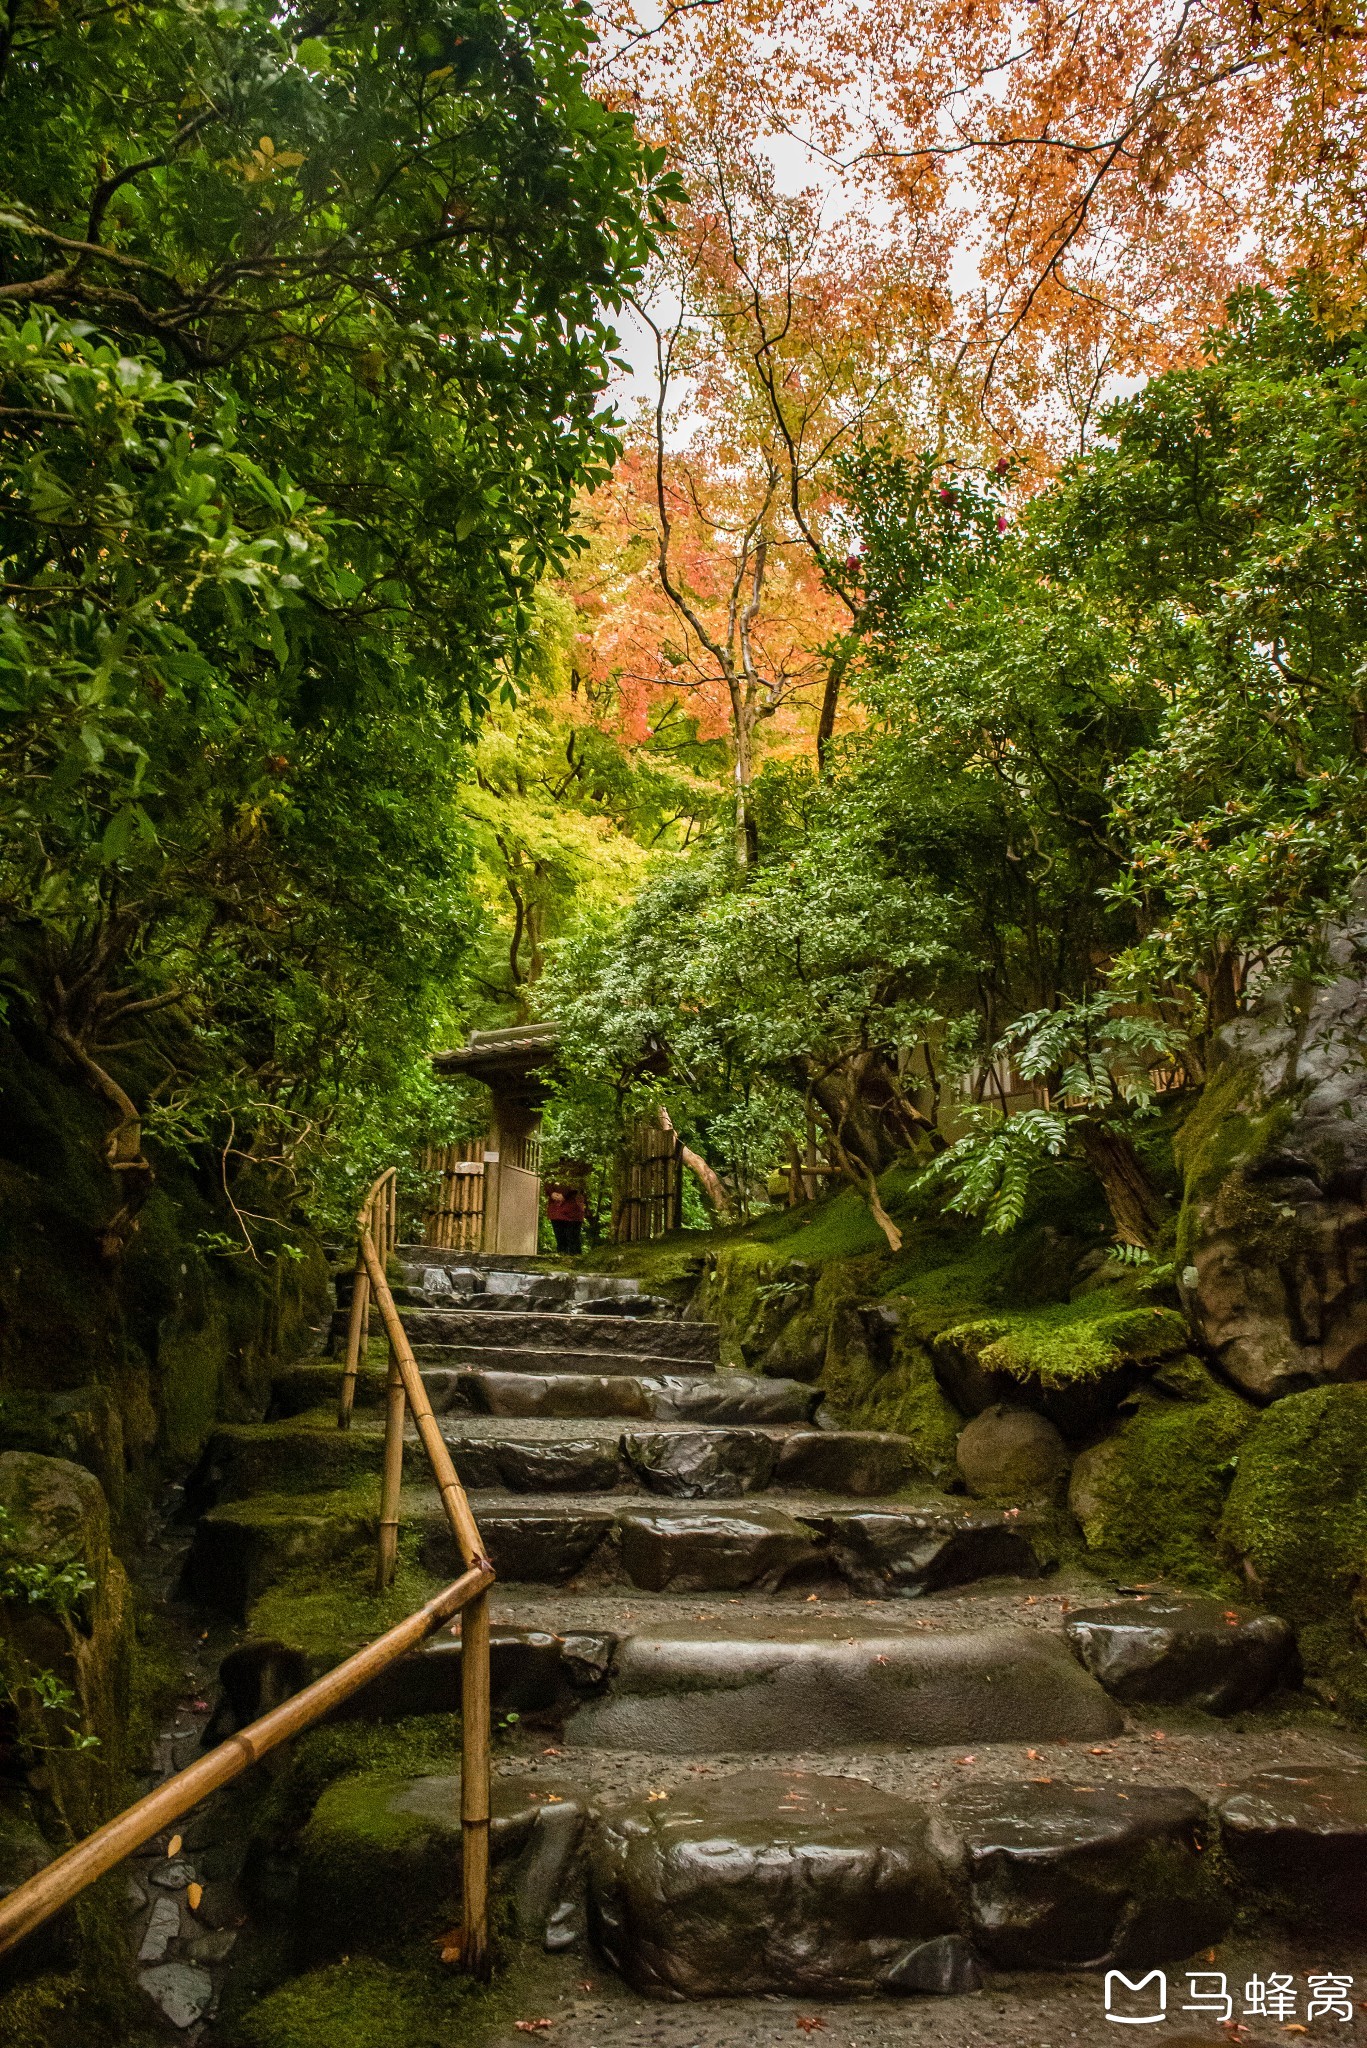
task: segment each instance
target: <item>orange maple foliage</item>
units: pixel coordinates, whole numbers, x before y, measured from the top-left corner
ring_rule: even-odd
[[[828,740],[859,637],[857,550],[838,484],[837,459],[863,437],[959,459],[1013,450],[1037,484],[1066,452],[1087,447],[1100,405],[1125,383],[1193,356],[1231,289],[1312,263],[1343,277],[1362,262],[1366,221],[1367,28],[1343,0],[754,0],[600,0],[596,87],[665,144],[689,187],[642,314],[655,338],[659,387],[616,478],[590,514],[597,536],[588,638],[594,663],[620,677],[621,703],[638,724],[661,693],[685,696],[708,732],[727,731],[735,764],[738,852],[748,841],[747,792],[759,746]]]

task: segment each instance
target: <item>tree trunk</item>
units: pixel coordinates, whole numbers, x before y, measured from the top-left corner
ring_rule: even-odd
[[[704,1197],[719,1221],[730,1221],[733,1214],[733,1206],[717,1173],[702,1156],[680,1141],[680,1159],[683,1165],[697,1180]],[[659,1120],[661,1128],[668,1133],[677,1134],[667,1111],[660,1109]]]
[[[1166,1202],[1126,1136],[1112,1126],[1085,1118],[1075,1125],[1087,1163],[1100,1182],[1116,1228],[1118,1240],[1150,1251],[1158,1241],[1169,1213]]]

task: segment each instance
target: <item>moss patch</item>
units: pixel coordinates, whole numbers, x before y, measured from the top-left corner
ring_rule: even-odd
[[[440,1590],[447,1581],[416,1564],[412,1539],[401,1538],[400,1558],[393,1585],[383,1593],[374,1590],[372,1556],[351,1557],[335,1561],[322,1584],[315,1570],[291,1572],[266,1590],[250,1609],[252,1635],[280,1641],[305,1651],[324,1668],[335,1664],[400,1621]]]
[[[1326,1699],[1358,1717],[1367,1716],[1367,1653],[1353,1619],[1354,1600],[1367,1577],[1367,1385],[1327,1386],[1287,1397],[1263,1413],[1240,1451],[1238,1470],[1224,1516],[1222,1533],[1228,1556],[1244,1564],[1265,1599],[1296,1628],[1306,1672]]]
[[[830,1398],[848,1428],[889,1431],[908,1439],[918,1476],[940,1484],[955,1474],[957,1441],[964,1421],[940,1388],[928,1353],[920,1343],[899,1330],[894,1341],[892,1366],[877,1372],[865,1353],[862,1362],[846,1356],[829,1368],[826,1376]]]
[[[455,2048],[478,2039],[506,2010],[506,1991],[480,1987],[437,1960],[387,1964],[368,1957],[351,1957],[294,1979],[253,2004],[227,2031],[232,2048]]]
[[[1019,1381],[1036,1380],[1046,1387],[1099,1378],[1129,1360],[1147,1362],[1184,1353],[1190,1338],[1183,1318],[1158,1306],[1116,1309],[1113,1291],[1015,1314],[1000,1314],[943,1331],[942,1338],[970,1353],[985,1371],[1002,1372]]]
[[[1092,1466],[1087,1492],[1092,1496],[1082,1521],[1087,1544],[1101,1565],[1141,1577],[1165,1577],[1224,1595],[1237,1591],[1236,1579],[1217,1549],[1217,1534],[1241,1447],[1258,1420],[1256,1411],[1191,1361],[1170,1393],[1147,1392],[1138,1397],[1136,1412],[1104,1445]]]

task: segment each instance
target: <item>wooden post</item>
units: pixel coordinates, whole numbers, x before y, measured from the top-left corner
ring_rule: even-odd
[[[339,1399],[338,1427],[345,1430],[349,1428],[353,1409],[358,1367],[368,1334],[370,1285],[362,1253],[358,1250],[349,1320],[345,1364]]]
[[[386,1394],[386,1423],[383,1455],[376,1583],[378,1591],[386,1591],[393,1583],[396,1568],[404,1446],[404,1430],[407,1406],[405,1387],[392,1341],[389,1352],[389,1373]]]
[[[462,1732],[461,1816],[462,1824],[462,1966],[468,1974],[485,1981],[491,1970],[488,1917],[490,1850],[490,1730],[491,1704],[489,1611],[487,1597],[481,1595],[467,1605],[462,1614]]]

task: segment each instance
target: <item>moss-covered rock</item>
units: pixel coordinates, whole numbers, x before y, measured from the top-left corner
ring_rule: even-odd
[[[272,1585],[305,1568],[324,1576],[342,1559],[355,1559],[374,1547],[377,1527],[378,1490],[374,1485],[353,1490],[305,1495],[275,1494],[225,1504],[206,1513],[198,1522],[185,1573],[187,1587],[196,1598],[239,1620],[246,1620],[254,1602]]]
[[[1069,1499],[1089,1547],[1099,1561],[1129,1575],[1169,1578],[1189,1586],[1227,1593],[1235,1583],[1227,1563],[1217,1553],[1217,1534],[1242,1445],[1257,1420],[1256,1411],[1192,1360],[1185,1363],[1167,1391],[1153,1388],[1135,1397],[1134,1411],[1117,1431],[1077,1459]]]
[[[1295,1626],[1308,1678],[1328,1700],[1359,1716],[1367,1713],[1367,1650],[1354,1613],[1367,1581],[1367,1385],[1322,1387],[1288,1397],[1263,1413],[1240,1447],[1237,1473],[1224,1514],[1221,1533],[1228,1556],[1240,1566],[1256,1593]]]
[[[1367,982],[1361,971],[1363,929],[1336,934],[1330,946],[1344,972],[1326,987],[1277,989],[1251,1014],[1221,1033],[1220,1063],[1177,1142],[1186,1191],[1178,1232],[1178,1260],[1190,1313],[1224,1373],[1257,1400],[1270,1400],[1318,1383],[1367,1379],[1367,1205],[1362,1196],[1367,1163]]]

